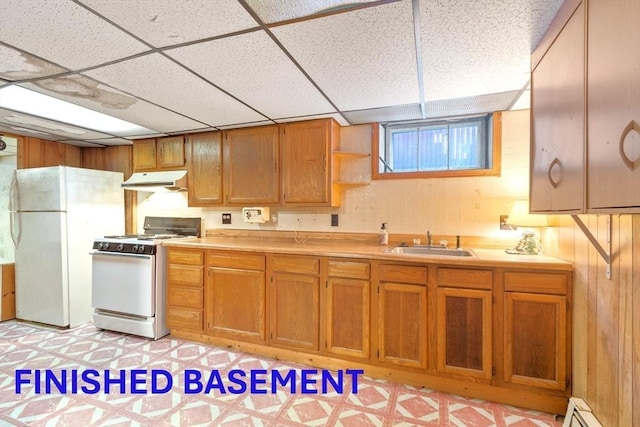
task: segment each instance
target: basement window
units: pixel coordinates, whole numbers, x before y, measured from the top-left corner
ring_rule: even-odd
[[[374,166],[374,179],[403,178],[426,178],[495,175],[500,175],[500,112],[478,116],[450,119],[444,119],[404,122],[390,122],[382,124],[377,152],[374,158],[378,161]]]

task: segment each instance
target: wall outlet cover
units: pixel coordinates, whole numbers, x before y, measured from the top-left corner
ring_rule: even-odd
[[[331,226],[335,227],[339,226],[339,219],[338,214],[331,214]]]
[[[222,216],[222,224],[231,224],[231,213],[223,213]]]

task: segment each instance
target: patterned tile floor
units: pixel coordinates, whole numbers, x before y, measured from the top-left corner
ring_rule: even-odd
[[[330,388],[327,394],[304,394],[291,392],[290,387],[276,387],[276,393],[270,393],[271,377],[263,376],[266,382],[261,388],[270,392],[266,394],[249,393],[235,394],[214,389],[209,393],[185,393],[185,374],[198,371],[206,378],[216,369],[220,372],[226,386],[231,387],[226,375],[232,368],[249,372],[252,368],[285,373],[294,368],[299,385],[302,366],[166,337],[157,341],[97,329],[91,324],[63,331],[15,321],[0,322],[0,426],[273,426],[510,426],[517,427],[562,425],[551,415],[478,400],[361,377],[358,382],[358,393],[352,394],[350,376],[346,375],[344,393],[339,393]],[[167,376],[158,375],[157,388],[169,390],[165,393],[130,393],[131,382],[127,383],[125,392],[121,393],[117,384],[109,388],[109,393],[104,392],[104,371],[115,374],[122,370],[129,373],[136,369],[167,371],[173,380],[173,386],[169,388]],[[50,394],[45,393],[45,380],[36,381],[33,374],[25,377],[29,383],[21,386],[20,394],[16,392],[17,371],[22,369],[44,372],[50,369],[59,379],[64,371],[69,375],[65,393],[58,392],[54,383]],[[72,393],[73,385],[71,378],[73,371],[97,370],[100,375],[100,393]],[[77,385],[95,389],[96,385],[81,378]],[[149,390],[151,386],[150,381],[138,386],[138,390]]]

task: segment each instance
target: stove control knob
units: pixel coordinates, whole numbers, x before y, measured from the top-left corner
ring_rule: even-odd
[[[144,253],[145,251],[145,247],[144,245],[140,245],[138,249],[139,254],[140,253]]]
[[[106,250],[109,248],[109,243],[107,242],[103,242],[99,244],[99,249]]]
[[[117,249],[118,251],[122,251],[124,249],[124,245],[122,244],[118,244]]]
[[[132,248],[132,252],[134,252],[134,253],[138,251],[138,245],[134,245]]]

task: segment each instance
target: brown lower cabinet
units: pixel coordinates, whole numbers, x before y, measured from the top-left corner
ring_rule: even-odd
[[[571,391],[571,306],[572,272],[568,270],[489,267],[410,262],[398,263],[384,260],[270,253],[251,251],[170,247],[168,251],[168,322],[174,336],[208,342],[281,359],[332,369],[361,368],[368,375],[554,413],[564,413]]]
[[[316,257],[273,255],[270,260],[270,343],[275,346],[281,346],[287,348],[317,352],[320,348],[319,342],[320,320],[320,259]]]
[[[205,332],[212,335],[237,339],[242,339],[262,343],[266,341],[266,304],[265,255],[235,253],[226,251],[210,251],[207,255],[207,275],[205,289],[205,317],[206,321]]]

